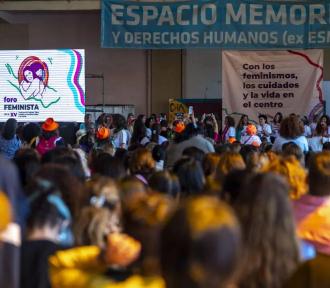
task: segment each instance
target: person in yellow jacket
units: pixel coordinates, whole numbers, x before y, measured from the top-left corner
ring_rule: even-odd
[[[160,270],[158,261],[159,241],[161,228],[168,216],[172,210],[172,201],[164,195],[156,194],[142,196],[124,203],[123,214],[125,229],[130,236],[118,233],[109,235],[105,252],[96,246],[87,246],[79,247],[64,251],[59,251],[53,256],[49,257],[51,283],[53,288],[95,288],[165,288],[164,282],[160,276]]]
[[[108,243],[106,252],[104,254],[101,249],[96,246],[84,246],[58,252],[49,258],[50,266],[50,275],[53,288],[59,287],[63,288],[70,287],[103,288],[112,287],[139,288],[137,287],[159,288],[164,287],[163,280],[159,277],[144,277],[137,275],[128,276],[124,281],[117,282],[106,276],[105,273],[110,266],[114,267],[119,271],[125,271],[125,268],[133,262],[139,257],[141,249],[141,244],[126,234],[115,233],[108,236]]]

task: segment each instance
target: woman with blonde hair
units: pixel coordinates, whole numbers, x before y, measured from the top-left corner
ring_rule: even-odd
[[[105,244],[105,236],[112,233],[121,231],[121,225],[120,221],[121,213],[121,207],[118,189],[114,181],[105,177],[94,177],[91,181],[87,182],[85,187],[87,196],[87,205],[81,209],[79,216],[75,224],[74,230],[75,232],[75,241],[77,245],[96,245],[102,248]]]
[[[286,180],[289,186],[289,197],[294,200],[299,199],[302,195],[306,194],[308,190],[307,181],[307,174],[306,170],[302,167],[300,162],[293,156],[283,157],[279,157],[273,158],[269,163],[264,169],[263,172],[272,172],[283,176]]]
[[[239,153],[231,152],[227,152],[223,154],[222,154],[219,161],[216,172],[216,179],[221,182],[222,182],[227,174],[232,171],[237,170],[243,170],[247,167],[246,166],[242,157]]]
[[[75,238],[76,245],[80,246],[89,245],[95,245],[101,248],[105,248],[106,243],[104,238],[111,233],[120,232],[121,228],[119,216],[114,213],[106,208],[86,207],[82,209],[79,219],[76,221]]]

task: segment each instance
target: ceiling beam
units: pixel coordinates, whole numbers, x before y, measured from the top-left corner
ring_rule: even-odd
[[[66,0],[62,1],[58,0],[52,1],[42,0],[44,1],[0,1],[0,11],[70,11],[93,10],[100,10],[100,1],[96,0]]]

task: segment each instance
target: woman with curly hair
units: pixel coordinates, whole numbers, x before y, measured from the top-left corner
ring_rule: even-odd
[[[268,124],[268,120],[267,115],[263,114],[261,114],[257,117],[259,118],[259,123],[257,126],[258,135],[261,139],[266,140],[267,143],[271,142],[270,140],[270,136],[272,133],[271,126],[272,125]]]
[[[288,142],[293,142],[297,144],[305,154],[309,151],[308,143],[306,138],[304,135],[304,127],[303,123],[300,118],[296,115],[290,115],[290,116],[284,119],[281,123],[279,133],[280,135],[276,138],[273,146],[273,150],[277,152],[281,152],[283,144],[287,143]]]
[[[317,124],[312,137],[308,139],[308,143],[310,148],[313,152],[321,152],[323,148],[323,144],[329,142],[330,142],[330,138],[328,132],[328,128],[327,123],[324,119],[326,118],[322,117],[321,120],[323,121],[319,121]]]

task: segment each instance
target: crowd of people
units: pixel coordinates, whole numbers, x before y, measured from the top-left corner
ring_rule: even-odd
[[[60,124],[50,117],[41,125],[31,122],[21,126],[14,119],[7,119],[0,136],[0,233],[0,287],[15,288],[129,287],[140,288],[228,288],[330,287],[330,215],[330,122],[328,116],[316,117],[310,125],[307,119],[294,114],[284,116],[278,112],[269,124],[266,115],[259,115],[259,124],[242,115],[236,127],[234,118],[227,116],[221,126],[213,114],[201,115],[199,119],[194,114],[169,121],[166,114],[138,115],[103,114],[94,121],[88,113],[76,133],[76,143],[70,146],[60,134]]]

